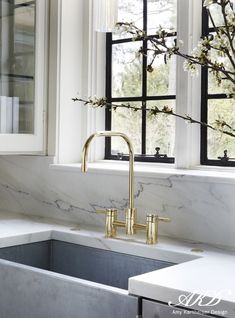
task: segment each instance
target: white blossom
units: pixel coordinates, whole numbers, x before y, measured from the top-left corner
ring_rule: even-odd
[[[193,76],[198,76],[199,72],[198,67],[197,65],[192,63],[192,62],[186,60],[184,63],[184,71],[191,72],[189,73]]]

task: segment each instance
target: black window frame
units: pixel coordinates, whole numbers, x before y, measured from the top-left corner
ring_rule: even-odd
[[[208,132],[208,128],[201,126],[201,140],[200,159],[201,165],[216,166],[222,166],[235,167],[235,160],[229,161],[225,156],[224,158],[224,154],[219,154],[221,155],[220,159],[208,159]],[[221,94],[208,94],[208,70],[206,67],[202,67],[201,70],[201,121],[207,123],[208,121],[208,101],[211,99],[228,99],[229,97],[225,94],[219,93]],[[203,0],[202,1],[202,37],[206,36],[210,33],[214,31],[214,27],[209,27],[209,19],[208,14],[206,9],[203,5]]]
[[[142,96],[134,97],[112,97],[112,46],[116,44],[122,43],[133,42],[133,38],[126,38],[114,40],[112,37],[112,33],[107,33],[106,38],[106,95],[107,103],[109,104],[121,102],[142,102],[142,120],[141,143],[141,149],[142,153],[141,155],[137,154],[135,156],[135,161],[146,162],[156,162],[173,164],[175,161],[175,157],[160,156],[150,155],[146,154],[146,121],[147,123],[146,109],[145,111],[147,101],[172,100],[176,100],[176,95],[170,95],[148,96],[147,93],[147,58],[144,54],[142,57]],[[129,156],[125,154],[120,155],[113,155],[111,152],[111,139],[106,137],[105,144],[105,159],[110,160],[128,160]],[[111,130],[112,124],[112,117],[111,108],[110,106],[106,108],[105,117],[105,130]],[[147,14],[148,10],[147,6],[148,0],[143,0],[143,30],[147,32]],[[144,49],[147,49],[148,38],[140,41],[141,45]],[[169,37],[176,37],[176,31],[168,34]],[[151,38],[151,35],[147,36]]]

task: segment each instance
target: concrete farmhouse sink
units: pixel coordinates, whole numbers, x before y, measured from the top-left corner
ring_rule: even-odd
[[[6,318],[55,318],[73,318],[110,317],[115,318],[136,317],[140,311],[139,298],[128,294],[128,278],[137,275],[170,266],[172,263],[130,255],[54,240],[40,242],[3,248],[0,249],[0,316]]]

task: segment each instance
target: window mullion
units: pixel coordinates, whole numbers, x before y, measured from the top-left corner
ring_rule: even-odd
[[[141,148],[142,150],[142,154],[146,154],[146,116],[146,106],[147,86],[147,55],[145,54],[143,55],[142,78],[142,109],[143,107],[142,114],[142,136],[141,134],[142,142]],[[143,29],[147,34],[147,0],[143,0]],[[147,52],[147,44],[148,46],[147,40],[143,40],[143,46],[144,52]]]
[[[142,73],[143,71],[142,86],[142,109],[143,107],[142,114],[142,148],[142,154],[146,154],[146,124],[147,119],[146,106],[147,85],[147,70],[146,72],[147,66],[147,57],[145,56],[143,56],[143,68]],[[144,49],[147,47],[147,41],[144,41],[143,45]]]

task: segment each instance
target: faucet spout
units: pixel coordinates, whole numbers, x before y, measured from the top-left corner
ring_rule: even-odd
[[[134,211],[134,159],[134,153],[132,144],[130,140],[126,134],[120,132],[106,131],[98,131],[90,136],[86,141],[83,148],[82,155],[81,170],[84,174],[87,170],[88,152],[90,144],[91,144],[92,140],[96,138],[97,137],[102,137],[100,136],[107,137],[120,137],[125,140],[129,150],[129,209],[131,213],[130,213],[132,216],[132,211]]]

